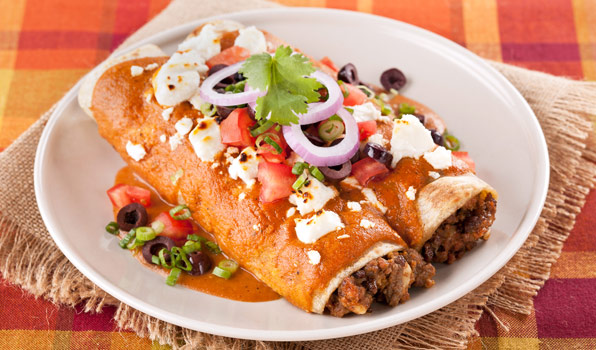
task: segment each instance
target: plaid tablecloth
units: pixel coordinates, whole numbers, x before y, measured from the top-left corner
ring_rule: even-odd
[[[56,101],[85,73],[102,60],[130,34],[166,6],[168,0],[0,0],[0,150],[6,147]],[[313,6],[348,9],[383,15],[423,27],[457,42],[484,57],[563,76],[596,80],[596,0],[423,0],[278,0],[285,5]],[[553,268],[552,275],[534,301],[534,310],[531,315],[522,317],[495,311],[500,323],[486,313],[476,326],[482,337],[469,345],[473,349],[596,349],[596,192],[592,191],[559,260]],[[100,315],[84,313],[80,310],[58,307],[46,301],[39,300],[0,279],[0,349],[160,349],[159,344],[154,344],[131,333],[117,330],[111,320],[114,310],[107,306]]]

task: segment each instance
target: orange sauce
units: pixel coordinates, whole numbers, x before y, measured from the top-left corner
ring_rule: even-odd
[[[247,271],[241,268],[228,280],[216,276],[210,273],[199,276],[193,276],[183,273],[180,276],[177,283],[191,289],[212,295],[234,300],[249,302],[260,302],[274,300],[281,297],[270,288]],[[146,209],[149,217],[149,222],[162,212],[170,210],[173,206],[160,197],[155,190],[140,178],[128,167],[124,167],[116,174],[115,184],[122,184],[133,185],[145,188],[151,190],[151,206]],[[133,255],[145,266],[165,276],[169,274],[169,270],[147,263],[143,257],[140,249],[133,251]],[[223,253],[216,255],[211,253],[204,249],[203,252],[208,253],[215,267],[221,261],[227,258]],[[195,234],[214,241],[214,237],[193,222],[195,229]],[[115,215],[118,213],[115,209]]]

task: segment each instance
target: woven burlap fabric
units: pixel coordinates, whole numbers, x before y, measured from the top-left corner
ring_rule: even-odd
[[[81,303],[87,311],[100,311],[105,304],[117,306],[115,318],[120,327],[133,330],[140,335],[183,349],[203,348],[208,349],[247,348],[274,349],[374,349],[417,348],[463,349],[470,337],[475,335],[474,325],[482,313],[495,306],[513,312],[528,314],[532,307],[532,298],[548,277],[551,265],[557,258],[596,175],[596,144],[592,138],[590,115],[596,115],[596,83],[574,81],[496,63],[491,63],[516,86],[532,107],[544,131],[549,148],[551,164],[551,180],[547,200],[539,222],[518,254],[498,273],[477,289],[455,302],[427,316],[392,328],[354,337],[314,342],[290,343],[255,342],[214,336],[185,329],[165,323],[131,308],[108,295],[83,276],[61,253],[47,232],[37,209],[33,186],[33,166],[37,144],[51,111],[49,111],[0,155],[0,271],[5,279],[22,287],[35,295],[62,305],[73,306]],[[129,38],[123,47],[177,24],[221,13],[273,6],[277,5],[259,0],[220,1],[216,0],[174,0],[167,9]]]

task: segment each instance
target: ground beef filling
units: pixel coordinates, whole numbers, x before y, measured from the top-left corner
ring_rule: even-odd
[[[465,252],[473,249],[479,239],[488,239],[490,227],[495,219],[496,201],[490,193],[483,198],[479,195],[469,200],[465,205],[444,221],[434,234],[424,245],[422,249],[422,254],[427,262],[452,263],[463,256]]]
[[[369,310],[373,301],[383,302],[391,306],[395,306],[409,299],[408,289],[412,285],[420,287],[430,287],[435,283],[432,279],[435,273],[434,266],[424,261],[421,255],[413,249],[408,249],[402,252],[393,252],[383,257],[372,260],[362,268],[344,279],[338,288],[331,296],[326,306],[332,316],[341,317],[349,313],[364,314]]]

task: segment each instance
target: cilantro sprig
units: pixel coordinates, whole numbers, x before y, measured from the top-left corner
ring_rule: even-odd
[[[257,120],[267,119],[272,122],[287,125],[291,123],[298,123],[298,118],[294,113],[307,113],[307,103],[318,102],[321,95],[317,92],[322,86],[316,79],[308,77],[315,69],[308,58],[301,54],[293,52],[289,46],[279,46],[273,56],[267,53],[258,54],[250,56],[239,70],[247,80],[249,85],[262,91],[267,90],[267,94],[258,98],[255,116]]]

